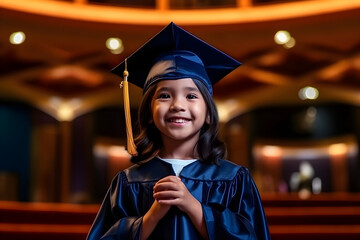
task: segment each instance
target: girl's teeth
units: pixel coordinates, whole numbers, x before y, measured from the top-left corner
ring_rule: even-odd
[[[183,119],[173,119],[169,121],[177,123],[182,123],[187,122]]]

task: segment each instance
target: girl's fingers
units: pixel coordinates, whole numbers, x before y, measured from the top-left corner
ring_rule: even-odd
[[[168,205],[177,205],[180,200],[176,195],[170,194],[165,194],[159,193],[161,194],[156,194],[154,197],[158,203]]]
[[[177,199],[160,199],[158,200],[157,200],[160,204],[165,205],[174,205],[174,206],[178,205],[179,200]]]
[[[155,185],[153,189],[154,192],[162,191],[167,190],[177,190],[178,188],[176,183],[170,182],[163,182],[165,183],[160,183]]]
[[[173,176],[168,176],[160,180],[154,185],[153,192],[153,196],[159,203],[167,205],[176,205],[174,206],[182,205],[186,202],[187,196],[189,192],[179,177]]]
[[[182,180],[178,177],[176,176],[168,176],[166,177],[165,177],[159,180],[156,184],[164,182],[177,182]]]
[[[175,191],[160,191],[162,192],[157,192],[153,194],[154,198],[158,200],[161,199],[174,199],[179,197],[180,196],[179,192]]]
[[[153,187],[154,192],[167,190],[171,189],[172,190],[176,190],[180,188],[183,184],[181,181],[181,179],[175,176],[168,176],[158,181],[154,186],[154,189]]]

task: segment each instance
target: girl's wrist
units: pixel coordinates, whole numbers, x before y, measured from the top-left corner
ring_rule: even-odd
[[[199,213],[203,214],[202,213],[202,208],[201,204],[197,199],[193,198],[195,200],[192,203],[188,204],[189,208],[186,212],[188,216],[192,219],[197,218],[199,217]]]
[[[159,211],[156,211],[151,208],[150,208],[148,212],[144,215],[144,218],[146,218],[146,220],[150,221],[157,224],[161,219],[163,217],[160,213],[159,215]]]

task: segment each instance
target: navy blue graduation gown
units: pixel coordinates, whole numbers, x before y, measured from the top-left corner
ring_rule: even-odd
[[[197,161],[186,166],[180,173],[180,178],[192,195],[201,203],[208,233],[210,239],[228,240],[233,239],[257,239],[261,240],[270,239],[268,228],[260,197],[254,182],[246,168],[221,159],[219,165],[207,164]],[[88,240],[107,239],[139,239],[143,215],[148,211],[154,201],[153,194],[153,186],[159,180],[169,175],[175,175],[171,165],[157,158],[140,165],[135,165],[121,172],[114,178],[88,235]],[[158,224],[148,239],[165,240],[191,240],[202,239],[198,232],[187,215],[176,207],[172,207],[162,220]]]

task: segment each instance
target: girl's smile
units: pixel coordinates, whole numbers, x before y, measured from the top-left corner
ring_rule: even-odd
[[[167,121],[177,126],[177,125],[181,126],[184,125],[190,121],[192,120],[190,119],[180,118],[176,117],[172,117],[172,118],[167,119]]]

